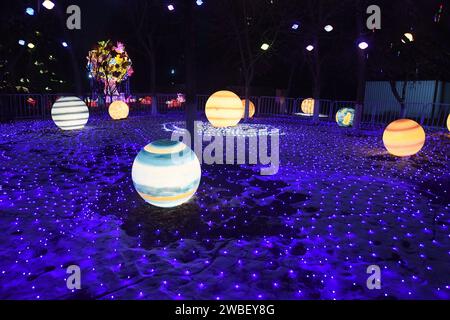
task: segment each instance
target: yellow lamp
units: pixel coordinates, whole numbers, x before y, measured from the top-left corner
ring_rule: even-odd
[[[108,112],[112,119],[116,120],[125,119],[128,117],[129,113],[129,108],[127,104],[125,102],[121,101],[114,101],[109,107]]]
[[[207,118],[212,126],[220,128],[227,127],[232,127],[237,125],[241,119],[243,110],[243,106],[241,100],[237,95],[230,91],[218,91],[209,97],[206,103],[205,112]]]
[[[252,118],[253,118],[253,117],[255,113],[255,106],[253,102],[249,100],[249,117]],[[243,119],[245,116],[245,107],[246,101],[244,98],[242,101],[243,108],[244,106],[244,111],[242,117]]]
[[[301,109],[304,114],[312,115],[314,112],[314,106],[315,102],[313,98],[309,98],[304,100],[303,101],[301,105]]]
[[[408,119],[401,119],[393,122],[386,127],[383,136],[383,143],[389,153],[399,157],[404,157],[413,155],[419,152],[424,147],[426,136],[424,129],[415,121]]]
[[[450,132],[450,113],[447,119],[447,127]]]

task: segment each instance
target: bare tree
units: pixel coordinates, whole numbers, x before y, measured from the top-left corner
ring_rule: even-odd
[[[161,23],[161,3],[157,0],[133,0],[128,7],[132,23],[135,30],[135,35],[138,41],[138,45],[148,61],[148,69],[150,76],[150,91],[152,98],[152,115],[157,115],[156,80],[156,56],[159,39],[157,36],[158,28]]]
[[[245,118],[247,119],[249,115],[249,106],[250,88],[260,65],[263,60],[271,56],[270,51],[272,51],[282,28],[286,23],[285,16],[292,6],[292,2],[285,1],[279,2],[272,2],[253,0],[223,0],[220,3],[217,15],[221,15],[219,20],[221,30],[229,30],[229,32],[225,32],[226,40],[236,45],[232,47],[237,49],[230,54],[237,53],[242,78],[244,87],[244,94],[246,102],[245,107]],[[262,50],[261,46],[265,42],[269,47],[268,51]]]

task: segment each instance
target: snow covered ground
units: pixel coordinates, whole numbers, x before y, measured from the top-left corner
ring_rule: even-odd
[[[182,119],[167,115],[158,117],[134,117],[116,122],[106,118],[93,118],[82,131],[62,132],[50,121],[27,121],[0,125],[0,299],[67,299],[86,298],[109,299],[424,299],[450,299],[450,214],[449,135],[444,132],[428,132],[427,142],[420,154],[407,159],[397,159],[387,154],[381,140],[381,132],[354,133],[336,126],[309,126],[295,118],[254,120],[260,124],[268,124],[281,130],[280,170],[275,176],[261,176],[257,165],[202,165],[202,181],[195,197],[188,204],[172,209],[160,209],[146,204],[135,191],[131,179],[131,168],[134,158],[142,147],[153,140],[170,137],[170,132],[163,131],[163,124]],[[82,289],[73,292],[66,287],[66,267],[73,264],[80,265]],[[377,264],[382,270],[381,290],[368,290],[366,268]]]

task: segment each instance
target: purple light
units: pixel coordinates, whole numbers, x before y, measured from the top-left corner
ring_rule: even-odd
[[[306,50],[310,52],[314,50],[314,46],[312,45],[308,45],[306,48]]]
[[[358,46],[361,50],[366,50],[369,46],[367,42],[363,41],[359,43]]]
[[[295,23],[294,23],[291,28],[294,30],[297,30],[299,28],[299,24]]]
[[[174,11],[175,9],[174,5],[170,4],[167,6],[167,7],[169,11]]]
[[[65,41],[61,43],[63,47],[67,48],[68,46],[67,41],[66,43]]]

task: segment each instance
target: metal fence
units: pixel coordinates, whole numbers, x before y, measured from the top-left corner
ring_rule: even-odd
[[[52,104],[63,94],[7,94],[0,96],[0,120],[41,119],[50,119]],[[262,96],[258,97],[249,97],[256,107],[255,117],[285,116],[294,117],[303,121],[313,121],[313,115],[302,112],[301,107],[304,98],[290,98]],[[446,104],[426,103],[406,103],[406,118],[412,119],[427,127],[445,127],[450,110],[450,105]],[[384,126],[400,117],[400,108],[392,106],[391,102],[370,102],[363,106],[362,125],[377,127]],[[315,104],[319,106],[319,123],[325,124],[335,121],[335,116],[338,110],[345,107],[356,109],[356,103],[351,101],[317,100]],[[157,112],[162,114],[184,111],[186,103],[178,103],[177,94],[156,94],[156,101]],[[151,113],[154,98],[149,94],[136,94],[126,100],[133,114],[146,114]],[[93,101],[89,94],[80,97],[88,105],[91,114],[97,115],[105,114],[109,105],[108,101],[103,101],[98,99]],[[197,113],[203,114],[209,95],[197,95],[196,100]]]

